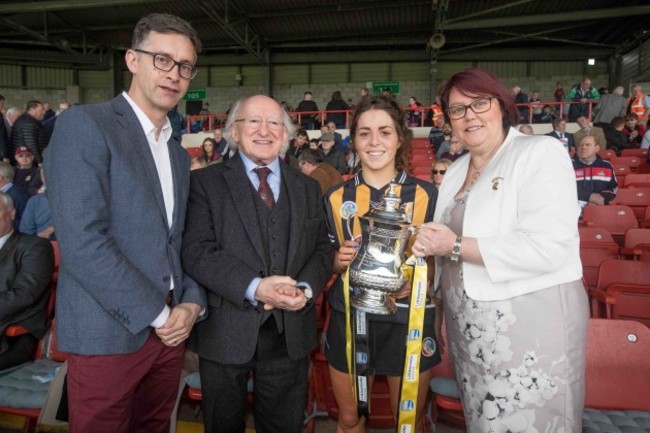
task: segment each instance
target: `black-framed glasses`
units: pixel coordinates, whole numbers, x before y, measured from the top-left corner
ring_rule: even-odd
[[[457,120],[463,118],[466,114],[467,109],[470,107],[475,114],[486,112],[491,108],[491,102],[494,97],[484,97],[475,100],[470,103],[466,105],[458,104],[450,106],[447,111],[450,119]]]
[[[154,67],[165,72],[169,72],[176,66],[178,66],[180,76],[186,79],[193,79],[199,70],[191,64],[187,63],[178,62],[163,54],[150,52],[145,50],[133,48],[133,51],[153,56],[153,63]]]
[[[266,123],[267,128],[270,130],[276,131],[280,130],[284,127],[284,123],[280,121],[273,119],[268,119],[264,121],[262,118],[256,117],[252,117],[250,118],[243,118],[237,119],[233,122],[243,122],[245,127],[252,130],[257,130],[261,128],[263,123]]]
[[[435,175],[439,175],[437,174],[444,175],[446,174],[446,170],[432,170],[432,174]]]

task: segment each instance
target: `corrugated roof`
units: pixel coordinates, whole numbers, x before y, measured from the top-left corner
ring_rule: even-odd
[[[31,43],[40,50],[48,49],[47,42],[54,44],[49,49],[56,52],[68,47],[75,52],[81,52],[85,35],[87,46],[111,49],[128,47],[133,26],[141,16],[154,12],[168,12],[185,18],[195,26],[208,53],[240,53],[246,51],[232,34],[240,35],[241,39],[257,35],[263,46],[277,52],[315,52],[335,49],[348,51],[378,49],[428,51],[426,43],[434,32],[436,16],[445,0],[370,0],[354,1],[332,0],[215,0],[209,1],[187,0],[162,1],[150,0],[104,0],[99,6],[88,6],[89,0],[70,0],[58,2],[39,0],[26,1],[8,0],[0,3],[0,59],[4,50],[25,50]],[[439,52],[440,58],[471,60],[486,47],[494,48],[491,60],[498,60],[499,52],[503,53],[503,60],[510,59],[508,50],[525,49],[539,53],[562,49],[562,55],[577,59],[586,51],[610,55],[627,44],[646,36],[650,23],[650,6],[647,1],[588,0],[450,0],[443,28],[446,42]]]

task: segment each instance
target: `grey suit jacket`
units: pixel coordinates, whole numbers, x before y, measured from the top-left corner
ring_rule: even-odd
[[[172,277],[174,286],[174,303],[189,302],[206,306],[205,292],[181,269],[180,252],[189,187],[189,156],[174,136],[168,141],[174,187],[173,225],[169,228],[160,184],[154,160],[144,133],[135,113],[122,95],[106,103],[74,107],[61,115],[57,121],[45,161],[49,198],[55,228],[61,251],[61,259],[56,310],[60,350],[83,354],[110,354],[135,352],[143,345],[151,331],[150,323],[162,312]]]
[[[256,308],[245,297],[245,292],[250,282],[256,277],[265,277],[266,262],[264,244],[256,213],[252,188],[240,156],[237,154],[229,161],[192,172],[186,231],[183,242],[183,263],[187,273],[207,289],[209,308],[208,318],[197,326],[198,352],[201,357],[228,364],[243,364],[253,357],[257,343],[263,308],[260,302]],[[281,162],[281,175],[288,194],[290,210],[290,228],[287,253],[287,265],[283,274],[310,284],[314,292],[314,299],[320,294],[332,272],[332,253],[325,224],[320,188],[317,182]],[[295,360],[305,357],[317,345],[314,304],[301,312],[284,312],[284,330],[289,356]]]

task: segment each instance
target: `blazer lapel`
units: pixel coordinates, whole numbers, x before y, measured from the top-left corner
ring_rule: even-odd
[[[245,166],[237,153],[234,157],[225,163],[231,169],[224,173],[224,178],[228,186],[228,190],[235,208],[239,214],[241,222],[249,237],[255,249],[262,261],[266,261],[263,243],[261,232],[258,224],[257,215],[253,201],[245,198],[251,196],[251,183],[245,171]]]
[[[0,264],[2,264],[10,254],[13,250],[18,241],[19,236],[17,231],[14,231],[10,237],[7,240],[0,251]]]
[[[287,268],[294,262],[294,258],[298,251],[298,247],[305,220],[305,213],[304,211],[307,207],[306,192],[304,183],[297,179],[298,173],[288,168],[288,166],[280,161],[281,170],[284,184],[288,193],[288,198],[290,210],[290,223],[289,240],[287,256]]]
[[[124,127],[125,142],[132,142],[135,149],[138,154],[148,180],[149,180],[154,196],[166,225],[169,228],[162,190],[155,163],[145,135],[141,125],[134,111],[124,97],[121,95],[112,100],[112,104],[117,115],[118,122]]]

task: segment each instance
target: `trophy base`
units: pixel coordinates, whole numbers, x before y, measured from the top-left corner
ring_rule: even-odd
[[[350,300],[350,305],[356,309],[368,313],[382,315],[391,315],[395,313],[397,308],[395,304],[394,298],[383,291],[364,288],[360,294],[352,296]]]

